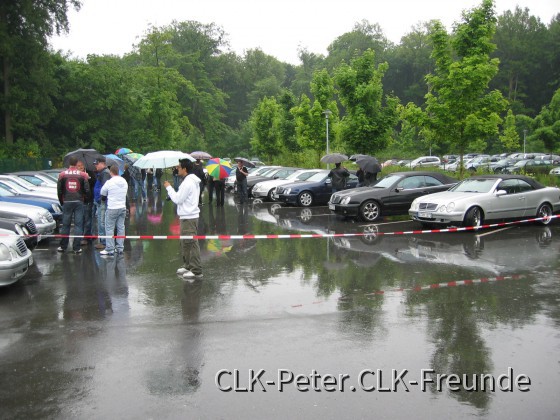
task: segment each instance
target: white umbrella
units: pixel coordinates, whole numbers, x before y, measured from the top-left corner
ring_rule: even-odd
[[[143,169],[155,169],[159,168],[161,169],[170,167],[178,165],[180,159],[188,159],[192,161],[196,161],[190,154],[179,151],[163,150],[165,151],[160,151],[148,153],[136,161],[133,166]]]

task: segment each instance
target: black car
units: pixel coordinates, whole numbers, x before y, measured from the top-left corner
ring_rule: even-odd
[[[332,189],[331,180],[328,175],[331,172],[327,170],[322,170],[309,178],[305,181],[291,183],[277,187],[275,192],[272,197],[280,203],[296,205],[304,207],[308,207],[312,205],[322,204],[326,204],[329,200],[332,194]],[[356,187],[358,183],[358,177],[351,172],[347,181],[346,188],[351,189]]]
[[[37,245],[38,241],[37,230],[34,222],[30,218],[0,211],[0,229],[3,229],[11,231],[18,235],[22,236],[26,245],[29,250],[33,250]]]
[[[424,195],[448,190],[459,181],[442,173],[426,171],[411,171],[409,172],[395,172],[384,177],[372,186],[358,188],[333,194],[329,203],[329,209],[336,214],[354,217],[358,217],[367,222],[373,222],[386,215],[407,215],[411,204],[414,199]]]

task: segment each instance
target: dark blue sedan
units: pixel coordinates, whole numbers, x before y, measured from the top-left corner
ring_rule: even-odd
[[[328,176],[330,171],[326,170],[322,170],[309,178],[305,181],[291,183],[277,187],[273,196],[275,200],[280,203],[296,205],[304,207],[308,207],[312,205],[326,204],[329,200],[332,194],[332,189],[331,180]],[[358,179],[354,174],[351,173],[347,181],[346,189],[356,187],[358,183]]]
[[[49,211],[53,217],[55,221],[61,220],[62,216],[62,208],[57,200],[50,199],[46,198],[36,198],[28,196],[19,195],[5,188],[0,185],[0,203],[5,202],[17,203],[21,204],[32,205],[36,206],[41,207]]]

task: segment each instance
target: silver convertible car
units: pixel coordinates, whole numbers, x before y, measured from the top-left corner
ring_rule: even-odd
[[[523,218],[541,218],[552,215],[560,210],[560,189],[556,187],[546,187],[529,177],[518,175],[486,175],[471,177],[462,181],[447,191],[423,196],[416,199],[412,202],[409,213],[413,220],[420,222],[423,226],[428,227],[436,225],[461,225],[467,227],[476,227],[490,221],[499,221]],[[548,224],[552,219],[545,218],[539,223]]]

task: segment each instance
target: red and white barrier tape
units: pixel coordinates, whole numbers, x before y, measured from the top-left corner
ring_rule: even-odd
[[[517,221],[503,222],[492,224],[482,225],[478,227],[456,227],[440,229],[420,230],[385,232],[336,233],[314,234],[273,234],[257,235],[253,234],[237,235],[131,235],[113,236],[107,235],[103,236],[93,235],[67,235],[57,234],[35,235],[22,235],[27,237],[38,236],[42,238],[63,238],[104,239],[111,238],[118,239],[141,240],[209,240],[213,239],[228,240],[253,239],[294,239],[317,238],[353,237],[374,236],[384,236],[407,235],[434,233],[447,233],[465,231],[475,231],[484,229],[508,226],[519,224],[541,221],[547,219],[554,219],[560,217],[560,215],[547,216],[549,217],[534,218]],[[23,236],[15,234],[0,234],[0,236]]]

